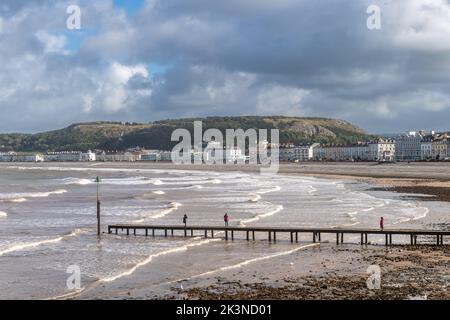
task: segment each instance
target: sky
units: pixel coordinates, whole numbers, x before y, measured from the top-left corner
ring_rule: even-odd
[[[450,2],[446,0],[191,0],[1,0],[0,5],[0,132],[36,132],[61,128],[73,123],[97,120],[147,122],[171,118],[203,116],[275,115],[336,118],[350,121],[371,133],[394,133],[416,129],[450,130]],[[67,29],[67,7],[77,5],[80,9],[80,29]],[[374,14],[366,11],[371,4],[380,9],[379,28],[369,28],[367,22]]]

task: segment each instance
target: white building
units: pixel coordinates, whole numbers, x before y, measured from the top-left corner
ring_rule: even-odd
[[[303,162],[308,161],[313,159],[314,155],[314,149],[319,147],[319,144],[315,143],[315,144],[303,146],[292,146],[284,147],[279,149],[279,161],[286,161],[293,162],[291,161],[299,162]]]
[[[432,136],[430,135],[428,135],[424,137],[420,144],[421,146],[421,160],[428,160],[432,159],[433,154],[432,153]]]
[[[20,154],[13,152],[9,152],[7,153],[1,153],[0,156],[0,162],[43,162],[45,157],[41,154]]]
[[[86,162],[96,161],[96,154],[92,152],[91,151],[90,149],[88,152],[84,153],[81,154],[81,161],[88,161]]]
[[[381,138],[374,141],[369,142],[369,151],[368,160],[373,161],[395,161],[395,141],[391,139],[385,139]]]
[[[155,162],[160,160],[160,152],[157,150],[146,150],[142,152],[140,157],[140,161],[150,161]]]
[[[368,142],[362,142],[352,145],[321,146],[317,146],[312,149],[313,159],[318,160],[343,161],[391,161],[395,160],[395,143],[392,139],[379,139]]]
[[[96,154],[92,152],[89,149],[89,151],[85,153],[78,151],[72,151],[52,152],[48,152],[48,153],[44,155],[44,161],[49,162],[81,162],[96,161]]]
[[[96,159],[97,161],[118,162],[133,162],[137,161],[137,155],[132,152],[103,152],[101,153],[96,155]]]
[[[225,151],[225,158],[226,162],[231,162],[233,163],[239,161],[245,162],[247,158],[240,148],[236,147],[231,147],[233,148],[227,148]]]
[[[405,134],[397,136],[395,139],[395,143],[396,161],[414,161],[421,160],[422,156],[421,155],[422,150],[421,149],[421,142],[425,132],[421,131],[417,132],[412,131]]]
[[[161,152],[160,153],[160,160],[163,161],[172,161],[172,152],[170,151],[163,151]]]

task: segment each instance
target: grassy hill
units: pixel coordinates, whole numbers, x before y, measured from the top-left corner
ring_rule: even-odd
[[[322,118],[309,118],[274,116],[240,116],[238,117],[217,117],[174,119],[153,122],[145,124],[112,122],[98,122],[74,124],[63,129],[34,134],[0,134],[0,151],[52,151],[75,150],[85,151],[89,149],[123,150],[130,147],[140,146],[145,148],[170,150],[176,142],[171,142],[170,138],[173,130],[179,128],[186,128],[193,134],[193,120],[203,120],[203,129],[215,128],[219,129],[224,133],[226,129],[280,129],[280,142],[307,143],[315,142],[326,143],[350,143],[370,139],[372,137],[359,128],[346,121]]]

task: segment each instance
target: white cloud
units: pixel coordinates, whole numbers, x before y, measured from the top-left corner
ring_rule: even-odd
[[[394,28],[390,33],[395,44],[403,48],[408,49],[426,51],[433,51],[450,50],[450,4],[445,0],[403,0],[391,2],[392,8],[386,8],[385,11],[391,20],[389,28]]]
[[[147,69],[142,65],[129,66],[123,65],[117,62],[113,62],[108,69],[104,78],[100,80],[101,84],[101,88],[100,95],[103,96],[103,109],[108,112],[113,113],[118,111],[126,107],[126,101],[129,96],[126,86],[132,77],[139,75],[145,78],[149,76]]]
[[[53,35],[41,30],[36,33],[37,40],[38,39],[44,46],[44,52],[47,53],[64,53],[64,49],[66,44],[66,37],[63,35]]]
[[[277,85],[273,86],[269,86],[266,88],[262,88],[260,93],[258,94],[256,111],[257,110],[259,114],[279,114],[280,110],[283,110],[283,113],[287,115],[303,115],[306,111],[302,103],[304,99],[310,92],[306,90],[295,88],[283,87]]]

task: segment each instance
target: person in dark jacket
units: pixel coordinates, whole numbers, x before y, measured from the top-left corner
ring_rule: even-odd
[[[187,218],[188,218],[186,214],[184,214],[183,219],[183,223],[185,226],[186,228],[187,224]]]

